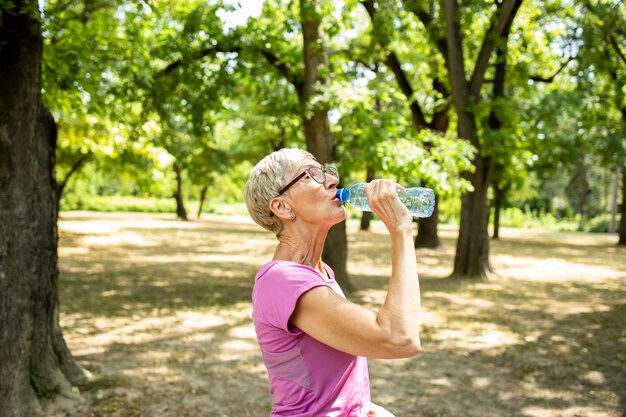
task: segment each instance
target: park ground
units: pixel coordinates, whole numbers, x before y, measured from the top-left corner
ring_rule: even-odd
[[[244,217],[208,215],[201,220],[183,223],[163,214],[65,212],[61,214],[59,247],[61,322],[67,342],[80,364],[91,373],[91,380],[77,389],[85,400],[78,402],[61,397],[49,409],[50,416],[177,417],[268,417],[271,404],[265,371],[251,321],[250,296],[255,272],[272,254],[276,239]],[[612,235],[502,229],[500,240],[491,242],[491,259],[496,275],[484,283],[445,279],[452,269],[456,231],[453,226],[440,226],[443,248],[416,250],[422,286],[422,354],[407,360],[369,360],[373,400],[401,417],[490,417],[513,416],[542,417],[617,417],[626,415],[626,248],[617,248]],[[351,298],[374,309],[383,301],[389,269],[389,241],[382,225],[375,221],[371,232],[358,231],[357,222],[349,222],[349,272],[356,289]]]

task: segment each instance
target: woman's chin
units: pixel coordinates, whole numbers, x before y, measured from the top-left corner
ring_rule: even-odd
[[[338,212],[338,219],[336,223],[338,223],[346,219],[347,217],[347,213],[344,206],[340,206]]]

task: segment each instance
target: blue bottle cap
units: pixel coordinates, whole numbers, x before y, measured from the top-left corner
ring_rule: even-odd
[[[344,203],[349,199],[350,193],[349,189],[345,188],[338,188],[336,194],[337,198],[344,202]]]

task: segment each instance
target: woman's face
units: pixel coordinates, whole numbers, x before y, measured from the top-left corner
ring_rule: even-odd
[[[328,224],[332,225],[338,223],[346,218],[346,212],[341,201],[336,196],[337,185],[339,180],[336,176],[326,173],[324,183],[320,184],[309,175],[305,175],[296,183],[287,190],[284,195],[288,198],[290,203],[297,218],[312,223]],[[320,164],[313,160],[307,159],[301,164],[300,168],[289,177],[287,182],[292,180],[304,172],[307,168],[312,167],[323,168]]]

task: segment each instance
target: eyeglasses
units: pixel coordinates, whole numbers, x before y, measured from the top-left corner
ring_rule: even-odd
[[[326,174],[332,175],[339,180],[339,174],[337,168],[331,165],[328,165],[324,169],[314,166],[308,167],[299,175],[295,178],[279,191],[278,195],[282,194],[295,184],[302,178],[307,175],[315,181],[320,184],[324,184],[326,180]]]
[[[316,166],[311,166],[306,168],[302,173],[297,176],[279,191],[278,195],[285,193],[288,189],[294,185],[305,176],[307,175],[315,181],[320,184],[324,184],[326,181],[326,176],[327,174],[332,176],[339,180],[339,173],[336,167],[332,165],[327,165],[324,169]],[[270,217],[274,216],[273,212],[270,212]]]

